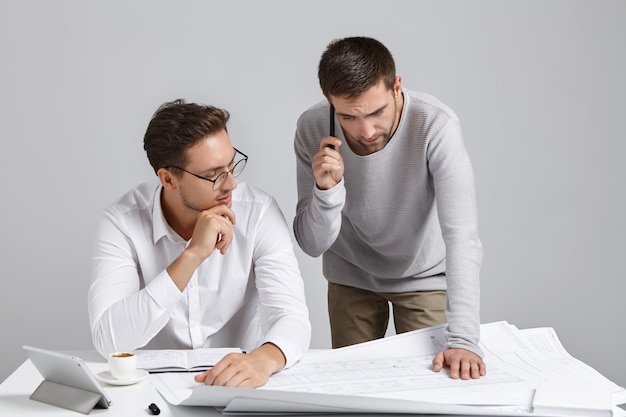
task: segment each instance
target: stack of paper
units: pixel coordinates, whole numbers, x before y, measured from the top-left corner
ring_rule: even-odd
[[[184,405],[207,405],[217,407],[228,413],[295,413],[300,412],[343,413],[388,413],[541,416],[610,416],[612,407],[615,415],[625,415],[613,405],[626,401],[626,390],[613,383],[592,368],[570,356],[565,350],[551,328],[520,330],[504,321],[481,325],[481,344],[488,369],[488,375],[474,381],[452,380],[444,369],[438,373],[432,371],[431,358],[444,347],[444,325],[398,335],[340,349],[309,352],[299,363],[273,376],[265,386],[257,389],[210,387],[195,383],[192,375],[178,374],[150,375],[151,381],[169,403]],[[555,387],[578,392],[576,404],[569,404],[558,396]]]

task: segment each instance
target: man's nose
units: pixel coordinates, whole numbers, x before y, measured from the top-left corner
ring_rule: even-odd
[[[374,123],[369,121],[363,121],[360,125],[360,136],[365,139],[369,139],[373,138],[376,134],[377,131]]]

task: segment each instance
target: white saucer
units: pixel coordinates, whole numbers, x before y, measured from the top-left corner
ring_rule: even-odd
[[[111,385],[119,385],[117,386],[131,385],[139,382],[147,377],[149,373],[144,370],[136,370],[133,375],[129,378],[125,379],[117,379],[112,376],[109,371],[102,371],[95,376],[101,381]]]

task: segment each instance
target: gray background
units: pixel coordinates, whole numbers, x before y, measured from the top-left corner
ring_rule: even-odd
[[[553,326],[568,351],[619,384],[626,385],[625,324],[626,180],[626,2],[622,1],[278,1],[56,1],[0,0],[0,128],[3,181],[0,226],[2,289],[0,293],[1,346],[0,381],[23,361],[22,343],[53,349],[91,349],[86,307],[91,239],[98,211],[137,183],[154,178],[142,149],[143,133],[152,113],[163,102],[180,97],[223,107],[233,112],[229,130],[234,143],[251,157],[243,177],[276,196],[290,225],[296,205],[295,167],[292,144],[297,115],[322,98],[316,79],[317,62],[328,41],[340,36],[366,35],[378,38],[392,50],[405,86],[433,94],[453,108],[460,117],[477,176],[480,230],[485,249],[482,277],[482,323],[505,320],[522,328]],[[321,260],[309,258],[297,249],[313,323],[313,347],[330,347]]]

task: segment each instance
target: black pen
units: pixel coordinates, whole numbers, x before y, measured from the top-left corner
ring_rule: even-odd
[[[330,136],[335,136],[335,124],[334,122],[335,112],[333,104],[330,104],[330,124],[329,122],[330,128]],[[327,147],[332,148],[330,149],[335,149],[334,145],[328,143]]]
[[[158,407],[155,403],[151,403],[148,407],[152,415],[158,415],[160,414],[160,410]]]

